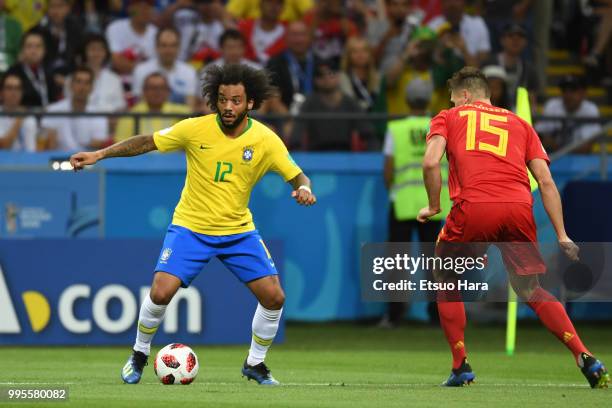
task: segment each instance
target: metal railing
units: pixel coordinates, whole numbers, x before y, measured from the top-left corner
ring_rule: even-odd
[[[563,116],[547,116],[537,115],[533,117],[533,124],[543,121],[551,121],[560,122],[562,128],[567,128],[568,124],[576,125],[597,123],[603,125],[602,130],[596,134],[582,140],[570,142],[551,154],[550,159],[554,161],[588,144],[598,141],[600,145],[600,174],[603,180],[607,178],[607,136],[612,128],[612,121],[608,118],[570,118]],[[140,133],[141,120],[162,118],[180,120],[191,117],[203,115],[200,111],[187,114],[179,113],[164,113],[108,112],[48,112],[37,109],[33,110],[12,112],[0,112],[0,117],[4,116],[19,117],[33,116],[39,119],[43,117],[98,117],[102,116],[110,118],[128,118],[133,120],[133,131],[135,135]],[[265,123],[275,122],[280,123],[304,121],[313,121],[346,120],[365,121],[371,124],[377,123],[382,125],[391,120],[402,118],[406,115],[393,115],[385,113],[322,113],[301,113],[296,115],[288,114],[261,114],[253,113],[253,117]],[[379,134],[371,133],[368,137],[381,138]]]

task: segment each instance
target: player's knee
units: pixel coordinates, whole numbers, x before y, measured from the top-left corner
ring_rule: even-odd
[[[159,305],[168,305],[173,297],[173,293],[170,291],[164,290],[161,288],[152,288],[150,294],[151,299],[154,304]]]
[[[533,276],[521,276],[511,273],[509,276],[511,285],[516,294],[521,300],[525,301],[529,301],[533,296],[539,285],[537,278]]]
[[[285,293],[281,290],[276,290],[268,295],[262,304],[266,309],[273,310],[278,310],[282,308],[284,304],[285,300]]]
[[[533,295],[535,291],[535,289],[528,287],[514,287],[515,292],[519,298],[520,299],[524,301],[528,301],[533,298]]]

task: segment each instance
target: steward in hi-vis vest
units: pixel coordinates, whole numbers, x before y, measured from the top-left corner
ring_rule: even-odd
[[[427,223],[420,223],[416,220],[419,210],[428,204],[428,198],[423,181],[422,162],[426,147],[426,140],[431,118],[425,111],[434,92],[431,82],[417,78],[408,83],[406,90],[406,100],[411,109],[411,115],[405,118],[388,122],[383,151],[385,156],[384,171],[385,185],[389,189],[390,209],[388,217],[389,227],[388,242],[412,242],[413,232],[418,233],[418,242],[431,243],[419,249],[426,256],[432,256],[431,251],[441,228],[442,221],[450,209],[451,205],[448,195],[447,180],[447,168],[443,168],[443,183],[441,203],[442,212]],[[406,303],[395,302],[389,304],[387,313],[380,322],[381,327],[395,327],[401,322],[406,310]],[[428,311],[431,319],[437,319],[436,303],[431,303]],[[429,278],[431,271],[425,271]]]

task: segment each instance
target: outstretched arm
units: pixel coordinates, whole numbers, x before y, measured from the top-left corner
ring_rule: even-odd
[[[292,197],[295,198],[296,202],[301,205],[310,206],[316,204],[316,199],[315,195],[311,192],[311,184],[310,179],[303,173],[301,173],[289,181],[293,188]]]
[[[127,157],[140,155],[157,149],[152,135],[137,135],[112,145],[106,148],[92,152],[81,152],[71,155],[70,162],[75,171],[82,170],[84,166],[94,164],[98,161],[106,158],[115,157]]]
[[[425,207],[420,210],[417,219],[420,222],[426,222],[431,217],[441,212],[440,203],[440,196],[442,184],[441,177],[441,169],[440,162],[445,151],[446,143],[446,139],[440,135],[434,135],[427,144],[427,146],[423,161],[423,175],[425,186],[427,192],[429,203],[428,207]]]
[[[529,161],[528,165],[529,169],[536,180],[540,191],[544,207],[555,230],[560,246],[568,257],[572,260],[578,260],[578,254],[579,248],[568,236],[565,230],[563,218],[562,204],[558,190],[550,172],[548,165],[545,160],[537,158]]]

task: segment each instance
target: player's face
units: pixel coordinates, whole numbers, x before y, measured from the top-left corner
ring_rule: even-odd
[[[244,86],[241,84],[225,84],[219,86],[219,92],[217,104],[217,111],[219,114],[221,121],[226,128],[233,129],[240,125],[245,118],[248,112],[253,106],[253,101],[248,100]]]

